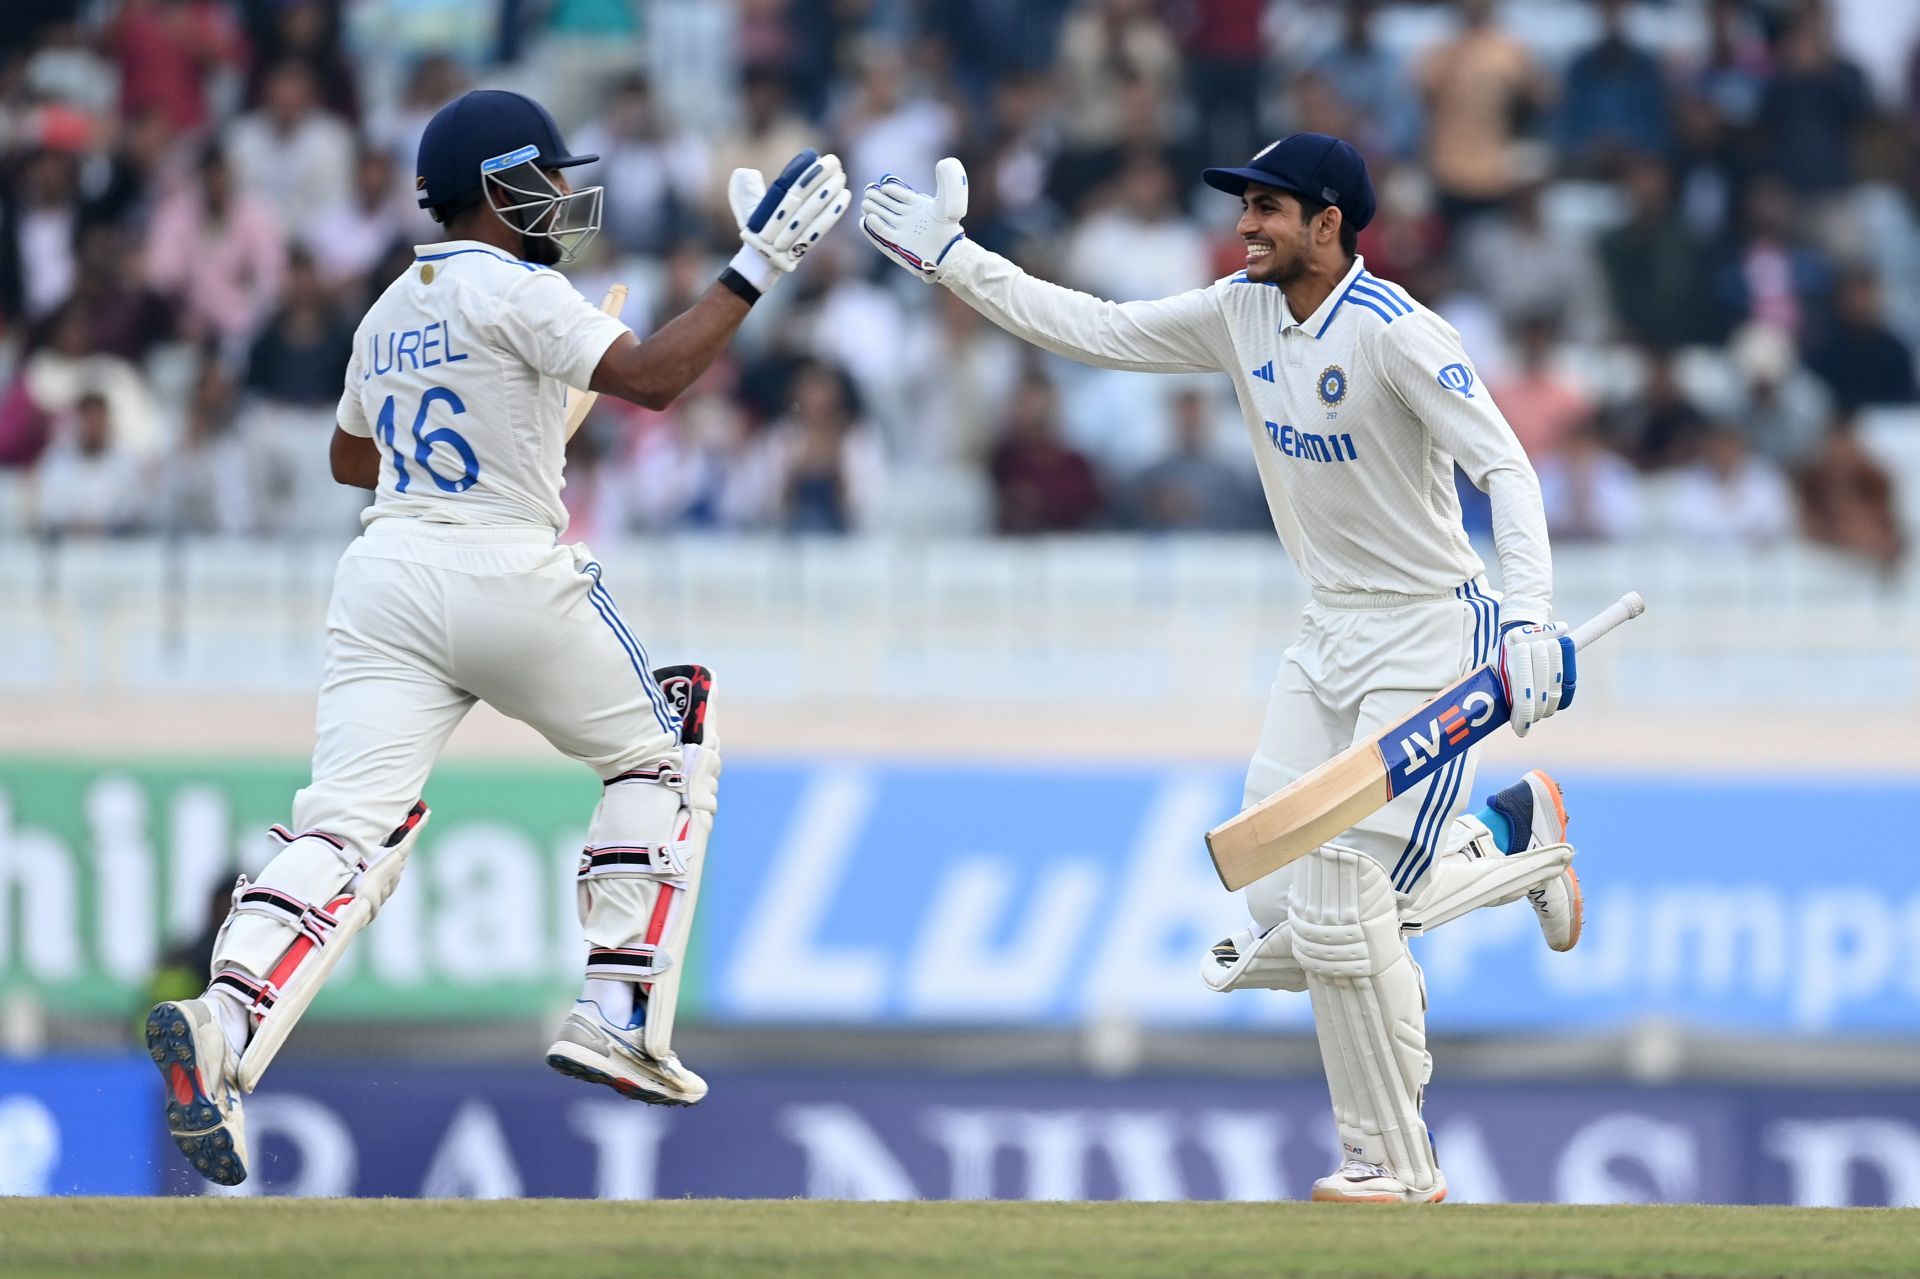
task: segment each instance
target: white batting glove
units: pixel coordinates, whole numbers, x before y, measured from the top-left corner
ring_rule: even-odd
[[[952,247],[965,236],[961,223],[968,206],[967,176],[960,160],[950,157],[937,162],[934,194],[922,193],[890,173],[865,188],[860,226],[883,253],[926,282],[938,281],[941,264]]]
[[[1532,726],[1571,704],[1574,697],[1577,677],[1576,650],[1565,623],[1538,624],[1513,623],[1502,632],[1499,669],[1511,710],[1510,721],[1516,734],[1524,737]]]
[[[819,156],[813,149],[798,152],[769,186],[759,170],[744,168],[734,170],[728,183],[728,199],[744,244],[729,265],[762,293],[797,266],[806,253],[840,218],[850,203],[840,159],[834,155]]]

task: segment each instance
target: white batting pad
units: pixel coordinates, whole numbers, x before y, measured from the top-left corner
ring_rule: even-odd
[[[1385,1166],[1415,1191],[1433,1188],[1437,1177],[1430,1139],[1421,1114],[1424,1088],[1432,1071],[1424,1031],[1426,1005],[1423,979],[1403,939],[1394,891],[1382,866],[1362,852],[1327,844],[1299,861],[1291,902],[1293,955],[1305,973],[1336,1118],[1347,1157]]]
[[[664,690],[682,713],[685,741],[678,754],[631,769],[607,781],[590,826],[577,881],[578,905],[588,946],[587,977],[638,983],[645,992],[645,1015],[640,1039],[646,1051],[659,1058],[669,1053],[685,956],[717,802],[721,757],[708,692],[712,677],[700,667],[673,667],[656,672]]]
[[[1565,871],[1575,854],[1572,845],[1561,842],[1506,856],[1497,852],[1479,858],[1459,849],[1437,859],[1425,886],[1406,911],[1404,927],[1408,932],[1427,932],[1480,907],[1504,904],[1522,898],[1529,890],[1554,879]]]
[[[1212,990],[1223,992],[1242,989],[1271,989],[1298,992],[1307,990],[1306,974],[1294,957],[1291,922],[1284,922],[1262,933],[1252,929],[1242,930],[1215,944],[1202,962],[1201,977]]]

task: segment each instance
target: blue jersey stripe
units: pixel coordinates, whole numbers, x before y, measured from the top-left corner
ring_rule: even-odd
[[[1413,306],[1408,297],[1398,286],[1373,275],[1369,272],[1363,272],[1360,278],[1389,296],[1403,307],[1410,314]]]
[[[434,254],[417,256],[415,262],[436,261],[465,254],[482,254],[510,264],[517,265],[529,271],[538,271],[543,267],[487,249],[463,249]]]
[[[1397,315],[1410,313],[1411,309],[1387,293],[1360,280],[1356,280],[1350,287],[1349,294],[1357,297],[1364,296],[1379,302]]]
[[[1390,324],[1396,317],[1381,304],[1350,290],[1343,298],[1343,302],[1350,301],[1374,313],[1385,322]]]

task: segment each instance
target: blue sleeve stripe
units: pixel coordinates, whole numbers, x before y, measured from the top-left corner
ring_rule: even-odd
[[[1349,288],[1349,295],[1369,297],[1379,302],[1397,315],[1411,313],[1411,308],[1403,304],[1389,294],[1357,279]]]
[[[1398,303],[1409,313],[1413,310],[1410,300],[1398,286],[1374,276],[1369,272],[1363,272],[1360,279],[1389,296]]]
[[[1343,302],[1350,301],[1374,313],[1386,323],[1391,324],[1395,316],[1380,303],[1351,290],[1342,298]]]

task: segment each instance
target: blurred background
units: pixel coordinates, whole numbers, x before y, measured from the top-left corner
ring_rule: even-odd
[[[1366,152],[1382,201],[1361,252],[1456,327],[1540,472],[1555,538],[1558,609],[1575,621],[1632,587],[1651,613],[1586,656],[1578,712],[1484,753],[1479,792],[1542,764],[1566,782],[1589,919],[1575,953],[1547,953],[1524,903],[1475,914],[1422,941],[1437,1065],[1427,1111],[1459,1199],[1920,1203],[1920,896],[1912,887],[1920,774],[1920,430],[1920,0],[1418,3],[1176,0],[9,0],[0,30],[0,1192],[203,1193],[170,1148],[133,1028],[151,999],[198,990],[226,892],[305,779],[325,598],[364,495],[332,485],[323,458],[359,313],[437,230],[412,204],[412,154],[430,113],[472,85],[519,88],[547,102],[607,188],[605,229],[574,277],[590,299],[622,279],[640,333],[686,306],[733,250],[725,174],[831,146],[859,182],[961,156],[973,178],[968,234],[1046,277],[1119,300],[1184,291],[1237,268],[1236,205],[1196,179],[1295,129],[1341,133]],[[403,884],[247,1110],[261,1170],[242,1190],[285,1194],[1139,1198],[1298,1196],[1334,1155],[1305,996],[1206,991],[1197,964],[1244,916],[1213,876],[1199,833],[1234,810],[1268,686],[1306,595],[1270,530],[1226,380],[1094,372],[1024,348],[873,254],[849,222],[758,310],[728,357],[666,413],[601,401],[568,459],[569,539],[589,538],[654,657],[715,667],[728,767],[682,1015],[682,1056],[714,1084],[701,1108],[671,1114],[579,1088],[538,1064],[582,963],[570,879],[597,787],[525,730],[482,709],[461,728],[427,792],[436,814]],[[1463,484],[1468,530],[1485,542],[1486,501]]]

